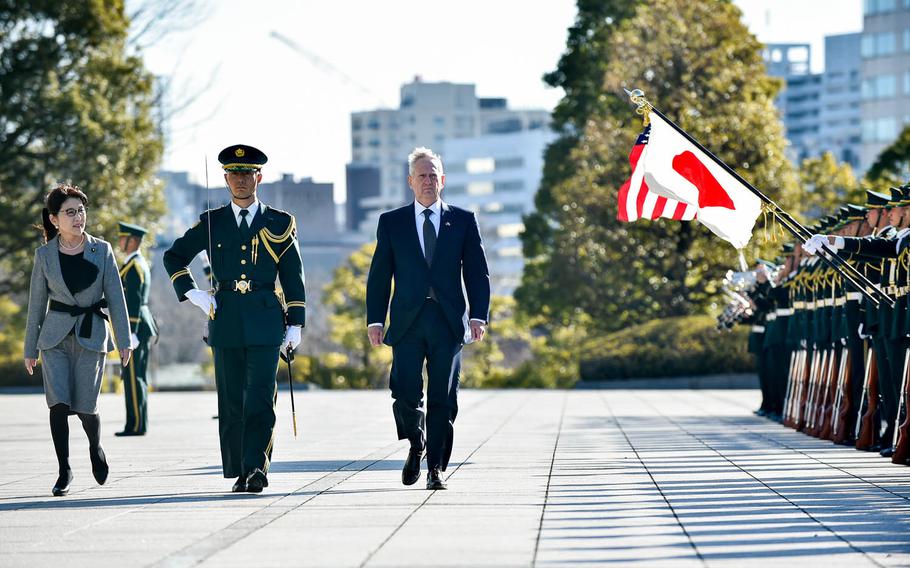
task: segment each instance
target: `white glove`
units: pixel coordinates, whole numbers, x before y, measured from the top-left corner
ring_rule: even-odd
[[[217,303],[213,295],[205,291],[195,288],[185,292],[185,298],[198,307],[208,316],[211,308],[212,314],[217,308]]]
[[[296,349],[301,342],[301,326],[297,325],[290,325],[287,326],[284,340],[281,346],[281,351],[285,352],[289,349],[292,351]]]
[[[131,333],[130,336],[130,349],[131,349],[135,350],[139,345],[139,339],[136,333]]]
[[[864,333],[864,324],[860,322],[857,332],[859,337],[863,339],[867,339],[871,338],[871,335],[865,334]]]
[[[804,243],[802,245],[803,250],[812,255],[815,255],[824,245],[828,244],[828,239],[826,235],[815,234]]]

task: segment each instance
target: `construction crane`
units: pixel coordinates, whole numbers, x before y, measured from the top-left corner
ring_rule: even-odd
[[[274,38],[304,57],[311,62],[314,66],[328,75],[334,76],[346,85],[354,88],[360,92],[374,98],[383,107],[388,108],[389,106],[383,98],[377,93],[368,87],[357,81],[320,56],[306,49],[284,35],[274,30],[270,32],[270,37]]]

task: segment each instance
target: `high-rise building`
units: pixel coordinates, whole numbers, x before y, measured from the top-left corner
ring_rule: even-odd
[[[380,196],[380,184],[381,172],[378,166],[368,164],[350,163],[346,165],[346,188],[347,196],[345,204],[345,228],[349,231],[357,231],[360,224],[366,217],[367,211],[361,203],[367,198]]]
[[[446,82],[428,83],[417,77],[414,81],[401,87],[399,108],[373,110],[353,113],[351,119],[352,149],[352,163],[372,165],[379,168],[379,195],[362,198],[354,207],[364,212],[365,216],[359,225],[362,232],[374,229],[378,212],[401,205],[409,199],[406,163],[407,154],[415,147],[424,146],[439,150],[446,141],[495,133],[505,133],[546,128],[549,122],[549,112],[544,110],[509,110],[504,98],[478,98],[473,84],[458,84]]]
[[[905,125],[910,123],[910,0],[865,0],[863,29],[860,51],[862,59],[861,65],[862,121],[861,131],[862,143],[860,162],[863,170],[871,166],[882,150],[895,140]]]
[[[446,178],[443,198],[447,203],[476,211],[489,263],[492,293],[500,295],[511,295],[520,282],[524,262],[519,234],[523,229],[522,216],[534,210],[534,199],[542,174],[545,147],[557,137],[548,127],[500,134],[491,133],[469,138],[451,138],[441,146]]]
[[[786,151],[788,157],[796,166],[806,158],[819,156],[825,152],[831,152],[838,160],[846,162],[855,168],[859,167],[860,137],[860,65],[859,50],[860,34],[846,34],[826,37],[825,72],[814,74],[810,72],[809,63],[811,52],[810,44],[768,44],[763,52],[769,74],[784,79],[785,85],[775,101],[784,125],[789,144]]]

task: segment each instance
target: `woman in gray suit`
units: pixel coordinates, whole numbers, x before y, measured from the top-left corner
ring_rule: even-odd
[[[87,436],[93,475],[99,484],[105,484],[109,469],[100,441],[100,418],[97,407],[106,354],[115,348],[106,321],[112,324],[123,365],[127,365],[131,354],[128,316],[120,277],[111,244],[85,233],[87,197],[78,187],[60,184],[48,194],[42,216],[45,244],[36,250],[31,278],[27,325],[24,348],[26,370],[31,375],[40,355],[46,400],[50,410],[50,425],[59,467],[59,477],[53,489],[54,496],[67,495],[73,477],[69,462],[69,436],[68,415],[78,415]]]

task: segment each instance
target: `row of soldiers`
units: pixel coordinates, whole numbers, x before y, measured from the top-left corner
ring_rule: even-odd
[[[890,190],[890,195],[868,190],[865,206],[846,205],[813,227],[814,236],[801,246],[786,244],[777,263],[760,263],[752,273],[753,281],[738,291],[748,299],[748,307],[740,311],[743,322],[752,324],[748,349],[756,355],[763,402],[757,413],[814,436],[867,451],[876,451],[896,463],[909,465],[910,449],[908,437],[907,396],[910,368],[910,199],[910,184]],[[832,250],[895,302],[871,300],[882,295],[868,286],[865,295],[844,279],[842,271],[820,257],[821,249]]]

